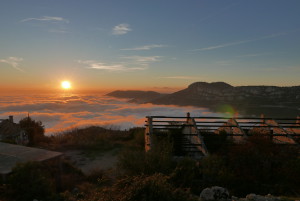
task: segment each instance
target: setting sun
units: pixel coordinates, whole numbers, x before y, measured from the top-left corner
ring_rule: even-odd
[[[71,83],[68,81],[62,81],[61,83],[61,87],[64,89],[70,89],[71,87]]]

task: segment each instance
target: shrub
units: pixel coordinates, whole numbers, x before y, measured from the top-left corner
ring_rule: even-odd
[[[211,153],[221,153],[223,154],[227,152],[229,148],[233,143],[233,141],[229,138],[228,137],[226,132],[225,131],[221,131],[219,134],[209,133],[211,132],[206,132],[200,133],[203,135],[203,139],[206,146],[210,154]]]
[[[202,178],[202,174],[197,161],[194,160],[190,158],[184,158],[180,160],[179,160],[175,168],[170,175],[170,181],[174,186],[182,188],[187,188],[192,190],[190,191],[196,194],[200,194],[200,193],[202,189],[201,182]]]
[[[38,199],[49,200],[54,196],[55,190],[55,186],[54,181],[49,173],[45,169],[41,163],[35,162],[26,162],[28,163],[19,164],[14,167],[11,174],[8,179],[8,181],[11,197],[18,201]]]
[[[281,195],[296,195],[300,190],[299,180],[300,174],[300,167],[299,148],[292,145],[286,145],[274,144],[269,137],[260,136],[259,133],[249,138],[244,143],[238,144],[233,144],[229,141],[229,146],[222,151],[221,149],[206,157],[200,161],[200,165],[202,176],[201,182],[204,187],[217,185],[218,186],[223,186],[229,189],[230,192],[238,196],[244,196],[249,193]]]
[[[150,175],[156,173],[162,173],[167,174],[171,173],[175,166],[175,163],[172,158],[172,145],[167,139],[163,138],[163,139],[155,141],[155,145],[150,151],[146,152],[139,147],[129,147],[122,152],[119,156],[119,160],[118,165],[119,170],[125,174],[130,175],[136,175],[145,174]]]
[[[186,192],[181,189],[174,188],[173,186],[168,183],[168,177],[164,175],[160,174],[153,174],[155,175],[147,176],[143,175],[123,178],[117,182],[111,187],[101,189],[96,193],[94,193],[84,199],[86,201],[90,200],[99,201],[151,201],[155,200],[166,201],[192,201],[197,200],[188,192]]]

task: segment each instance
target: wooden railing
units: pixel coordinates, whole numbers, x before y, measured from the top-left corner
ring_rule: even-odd
[[[145,146],[145,150],[149,151],[153,144],[152,139],[153,135],[160,133],[181,129],[184,137],[189,140],[191,146],[196,145],[196,149],[204,155],[207,155],[207,150],[203,141],[203,133],[210,134],[215,134],[224,133],[238,142],[243,140],[249,136],[256,134],[268,136],[276,143],[285,144],[298,144],[300,136],[300,118],[271,118],[239,117],[234,118],[220,117],[190,117],[188,112],[186,117],[155,116],[150,116],[146,117]],[[193,139],[188,136],[193,136]]]

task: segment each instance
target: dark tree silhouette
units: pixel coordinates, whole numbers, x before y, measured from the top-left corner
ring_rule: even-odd
[[[32,118],[28,116],[20,120],[19,124],[21,128],[25,130],[28,135],[29,139],[29,144],[27,145],[31,146],[35,145],[40,141],[41,141],[45,138],[44,133],[45,131],[44,126],[43,126],[41,121],[37,121],[32,119]]]

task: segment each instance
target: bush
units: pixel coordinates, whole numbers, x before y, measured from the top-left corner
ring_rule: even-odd
[[[35,162],[26,162],[28,163],[19,164],[14,167],[11,174],[8,179],[9,188],[11,196],[16,200],[19,201],[38,199],[47,200],[51,200],[55,193],[55,183],[51,176],[45,169],[41,163]]]
[[[222,154],[226,153],[231,145],[233,145],[233,141],[228,137],[226,132],[225,131],[221,131],[219,134],[209,133],[211,132],[206,132],[200,133],[203,135],[203,139],[206,146],[210,154],[211,153],[218,153]]]
[[[213,154],[206,157],[200,162],[200,166],[202,175],[202,185],[203,187],[216,186],[222,186],[226,187],[230,186],[231,182],[235,182],[233,180],[234,176],[234,172],[229,168],[225,157],[220,156],[220,155]]]
[[[181,188],[187,188],[191,190],[194,194],[200,194],[200,193],[202,189],[202,184],[201,182],[202,178],[202,174],[197,161],[194,160],[190,158],[184,158],[180,160],[179,160],[176,166],[176,167],[170,175],[170,182],[175,186]]]
[[[131,177],[127,177],[116,182],[113,186],[101,189],[96,192],[91,194],[82,200],[87,201],[93,200],[96,201],[151,201],[155,200],[166,201],[193,201],[197,200],[188,192],[186,192],[181,189],[174,188],[173,186],[168,183],[168,177],[161,174],[153,174],[155,175],[147,176],[143,175]]]
[[[161,173],[168,174],[172,172],[176,165],[172,158],[172,145],[167,139],[163,138],[163,139],[155,141],[155,145],[150,151],[146,152],[139,147],[129,147],[122,152],[119,156],[118,169],[126,175],[138,175],[143,174],[150,175],[156,173]]]
[[[299,178],[300,174],[300,160],[298,155],[299,151],[290,145],[283,145],[275,144],[268,138],[256,135],[252,137],[249,137],[245,143],[232,145],[228,149],[225,153],[219,152],[208,156],[201,161],[201,167],[203,175],[203,184],[207,186],[217,185],[226,187],[234,194],[238,196],[244,196],[249,193],[283,195],[295,195],[295,192],[300,192],[300,186],[296,178]]]

